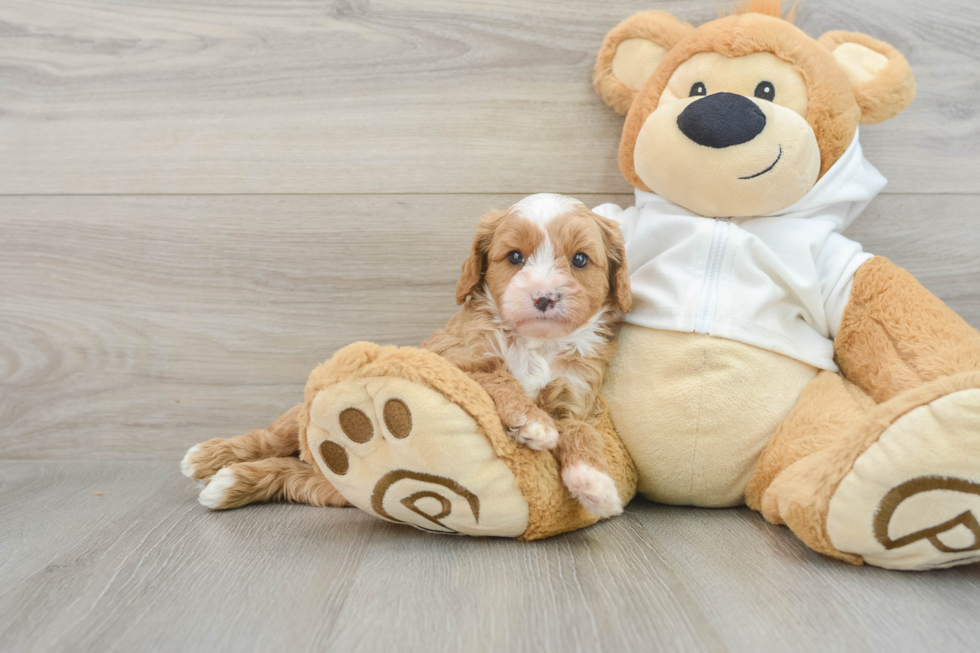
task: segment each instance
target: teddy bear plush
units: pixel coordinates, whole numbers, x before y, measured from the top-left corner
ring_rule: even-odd
[[[694,27],[662,11],[648,11],[629,18],[607,34],[596,63],[594,81],[605,103],[626,117],[620,145],[620,169],[636,191],[635,207],[599,206],[595,211],[617,221],[623,230],[634,301],[602,391],[607,406],[602,431],[608,468],[625,503],[637,492],[654,502],[721,507],[747,504],[775,524],[785,524],[812,549],[847,562],[907,570],[944,567],[980,561],[980,335],[905,271],[840,234],[886,183],[861,152],[857,126],[891,119],[910,103],[916,90],[909,63],[892,46],[859,33],[831,32],[812,39],[779,15],[779,2],[754,2],[748,10]],[[427,351],[356,342],[313,371],[302,404],[277,426],[298,432],[301,460],[314,464],[347,501],[377,517],[432,531],[538,539],[596,522],[564,489],[552,454],[519,446],[505,434],[487,393],[446,361]],[[203,443],[192,461],[202,479],[222,466],[231,445]]]

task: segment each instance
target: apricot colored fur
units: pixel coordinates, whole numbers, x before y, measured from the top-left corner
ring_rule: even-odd
[[[226,492],[221,508],[231,508],[262,500],[275,499],[324,506],[343,506],[350,505],[320,473],[315,466],[294,457],[299,451],[299,430],[298,417],[303,405],[297,405],[289,410],[266,429],[259,429],[228,439],[214,438],[198,445],[197,450],[189,459],[194,478],[199,481],[209,479],[222,468],[229,468],[235,476],[235,482]]]
[[[328,506],[346,506],[350,505],[316,467],[295,457],[275,457],[249,462],[241,462],[230,465],[227,469],[234,475],[235,483],[227,489],[221,507],[225,509],[240,507],[250,503],[269,500],[285,501],[323,507]]]

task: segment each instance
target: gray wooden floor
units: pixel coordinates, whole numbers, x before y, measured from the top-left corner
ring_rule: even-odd
[[[635,502],[623,517],[577,533],[534,544],[431,536],[380,522],[354,510],[265,505],[219,514],[204,511],[176,463],[190,444],[266,424],[296,401],[311,367],[354,339],[413,345],[452,315],[455,277],[480,213],[538,191],[566,192],[591,203],[631,201],[615,160],[622,119],[603,106],[589,84],[593,57],[606,30],[637,10],[662,7],[694,22],[711,19],[732,3],[722,0],[484,0],[226,0],[217,3],[174,0],[0,0],[0,651],[497,650],[784,651],[980,651],[980,566],[917,574],[854,568],[822,558],[748,510],[693,510]],[[865,152],[891,181],[848,234],[909,269],[976,327],[980,323],[980,9],[975,0],[804,0],[796,23],[813,36],[830,29],[860,29],[905,51],[917,75],[919,97],[900,118],[861,130]]]
[[[301,506],[267,505],[210,515],[197,504],[194,489],[166,462],[11,461],[0,464],[3,524],[0,606],[0,648],[6,651],[136,651],[140,650],[521,651],[975,651],[980,638],[977,604],[980,568],[901,574],[868,567],[854,568],[812,554],[784,529],[772,527],[748,510],[699,510],[637,503],[621,518],[549,541],[528,544],[505,540],[436,536],[379,521],[354,509],[314,509]]]

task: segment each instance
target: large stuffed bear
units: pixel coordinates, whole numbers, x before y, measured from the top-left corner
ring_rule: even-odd
[[[884,121],[898,114],[915,96],[909,63],[892,47],[863,34],[832,32],[814,40],[779,16],[778,2],[694,27],[660,11],[637,14],[610,31],[597,58],[595,84],[608,105],[627,115],[620,146],[620,166],[637,193],[635,207],[600,206],[596,211],[621,223],[635,302],[602,391],[608,406],[603,432],[608,468],[625,503],[637,492],[656,502],[700,506],[751,506],[772,523],[785,524],[813,550],[847,561],[900,569],[945,567],[980,560],[980,334],[888,259],[873,257],[841,234],[886,182],[860,151],[858,124]],[[273,496],[336,504],[333,492],[375,516],[433,531],[537,539],[596,522],[563,488],[553,456],[515,444],[503,431],[491,400],[476,383],[430,351],[357,343],[342,350],[311,374],[304,402],[259,436],[268,450],[244,452],[235,440],[213,440],[192,448],[184,462],[185,473],[211,482],[208,506],[226,508]],[[294,458],[275,442],[298,440],[301,459]]]

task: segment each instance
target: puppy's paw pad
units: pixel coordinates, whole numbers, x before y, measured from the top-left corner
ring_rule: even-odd
[[[530,421],[521,429],[516,440],[522,443],[534,450],[550,450],[556,448],[558,441],[559,433],[554,426],[537,421]]]
[[[571,494],[594,516],[600,519],[606,518],[621,514],[623,510],[623,504],[612,478],[606,474],[594,468],[583,463],[577,463],[563,469],[562,474],[563,481]]]
[[[231,469],[227,468],[223,468],[214,475],[209,483],[201,492],[199,496],[199,502],[204,506],[210,509],[220,509],[226,505],[230,489],[236,484],[237,480]]]

